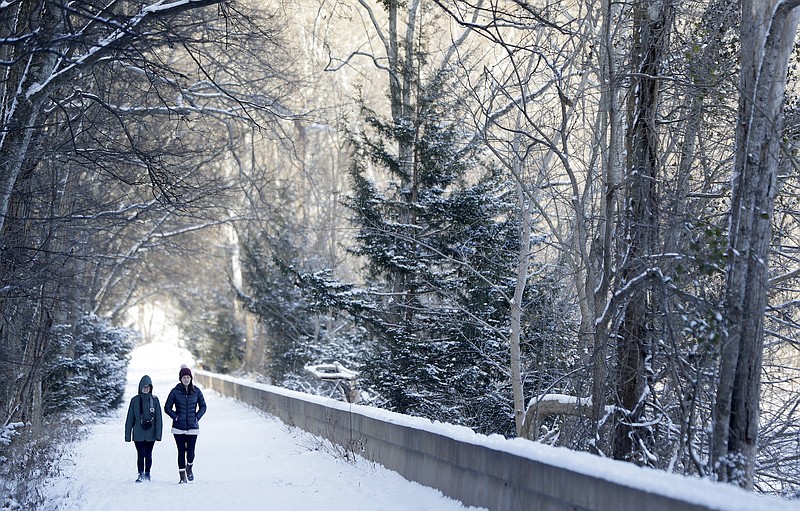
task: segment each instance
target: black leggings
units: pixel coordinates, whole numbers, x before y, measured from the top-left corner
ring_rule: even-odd
[[[155,441],[136,441],[134,442],[137,453],[137,466],[138,472],[150,472],[152,465],[152,454],[155,443]]]
[[[197,435],[182,434],[174,434],[175,439],[178,451],[178,465],[179,469],[185,469],[187,463],[192,464],[195,457],[195,446],[197,438]]]

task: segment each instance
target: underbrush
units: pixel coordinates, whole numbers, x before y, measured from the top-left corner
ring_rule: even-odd
[[[54,420],[37,427],[23,423],[12,423],[4,427],[0,427],[0,510],[24,510],[39,509],[44,505],[46,498],[44,481],[60,476],[61,462],[67,457],[71,444],[82,436],[81,424],[66,420]]]

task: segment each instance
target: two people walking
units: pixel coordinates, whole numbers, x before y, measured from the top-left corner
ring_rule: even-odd
[[[194,480],[193,466],[195,455],[195,447],[199,430],[199,422],[205,413],[207,408],[202,391],[193,384],[193,376],[189,367],[183,366],[179,372],[179,382],[170,392],[164,406],[164,411],[173,421],[171,431],[175,439],[178,452],[179,484]],[[137,452],[137,467],[139,475],[135,482],[149,481],[152,464],[152,453],[155,442],[161,440],[163,426],[161,410],[158,399],[153,393],[152,379],[147,374],[140,380],[138,394],[131,399],[126,420],[125,442],[134,441]]]

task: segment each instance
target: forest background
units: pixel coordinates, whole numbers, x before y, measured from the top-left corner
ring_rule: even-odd
[[[338,389],[309,375],[307,365],[337,362],[359,373],[355,385],[335,396],[405,413],[465,425],[479,432],[518,436],[686,475],[706,477],[789,498],[800,495],[798,356],[798,107],[796,34],[800,0],[464,1],[452,0],[226,1],[214,0],[10,0],[0,3],[0,115],[0,236],[0,482],[5,502],[36,502],[38,479],[50,475],[77,425],[120,405],[131,345],[152,340],[156,318],[177,326],[176,335],[211,371],[233,373],[307,392],[334,394]]]

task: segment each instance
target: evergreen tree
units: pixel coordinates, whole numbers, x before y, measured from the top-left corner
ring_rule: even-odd
[[[53,328],[49,354],[47,358],[46,376],[43,383],[43,396],[44,408],[47,414],[62,412],[82,414],[86,412],[103,413],[118,408],[122,403],[126,382],[129,356],[133,346],[134,332],[126,328],[112,327],[108,321],[93,315],[88,315],[81,318],[76,325],[58,325]]]
[[[205,308],[198,314],[191,315],[186,312],[179,321],[180,329],[187,347],[191,353],[200,359],[205,367],[214,372],[228,373],[240,368],[243,361],[245,336],[241,324],[236,318],[234,311],[234,305],[229,292],[213,293]]]
[[[513,431],[508,372],[509,297],[514,293],[514,257],[518,252],[519,228],[510,178],[498,170],[482,164],[478,153],[462,142],[466,137],[452,117],[445,115],[455,109],[441,95],[432,94],[422,99],[416,122],[386,121],[365,108],[365,120],[373,130],[354,139],[356,151],[352,169],[353,193],[351,205],[359,228],[354,253],[364,257],[373,304],[356,313],[368,328],[374,343],[362,373],[391,410],[469,425],[485,432]],[[410,177],[399,155],[389,149],[411,143],[415,161]],[[385,188],[367,176],[373,165],[387,172],[388,178]]]
[[[286,235],[276,236],[261,232],[246,241],[243,252],[243,268],[249,294],[240,297],[249,311],[257,315],[265,341],[265,372],[273,383],[301,390],[313,390],[321,382],[309,382],[305,373],[305,365],[338,361],[348,366],[355,364],[360,357],[354,348],[359,342],[358,328],[353,328],[351,321],[342,322],[336,308],[331,306],[331,301],[318,298],[326,293],[314,292],[322,287],[314,285],[331,280],[304,274],[303,259],[300,249],[293,248]],[[349,286],[339,286],[340,291]]]
[[[286,245],[282,251],[277,249],[275,240],[262,233],[262,236],[249,242],[244,251],[244,268],[250,296],[245,297],[247,308],[258,317],[267,341],[265,347],[266,371],[272,382],[280,383],[289,373],[302,371],[305,364],[310,362],[312,357],[308,352],[313,330],[300,295],[287,268],[293,261],[286,262],[282,257],[293,257],[286,252]]]

